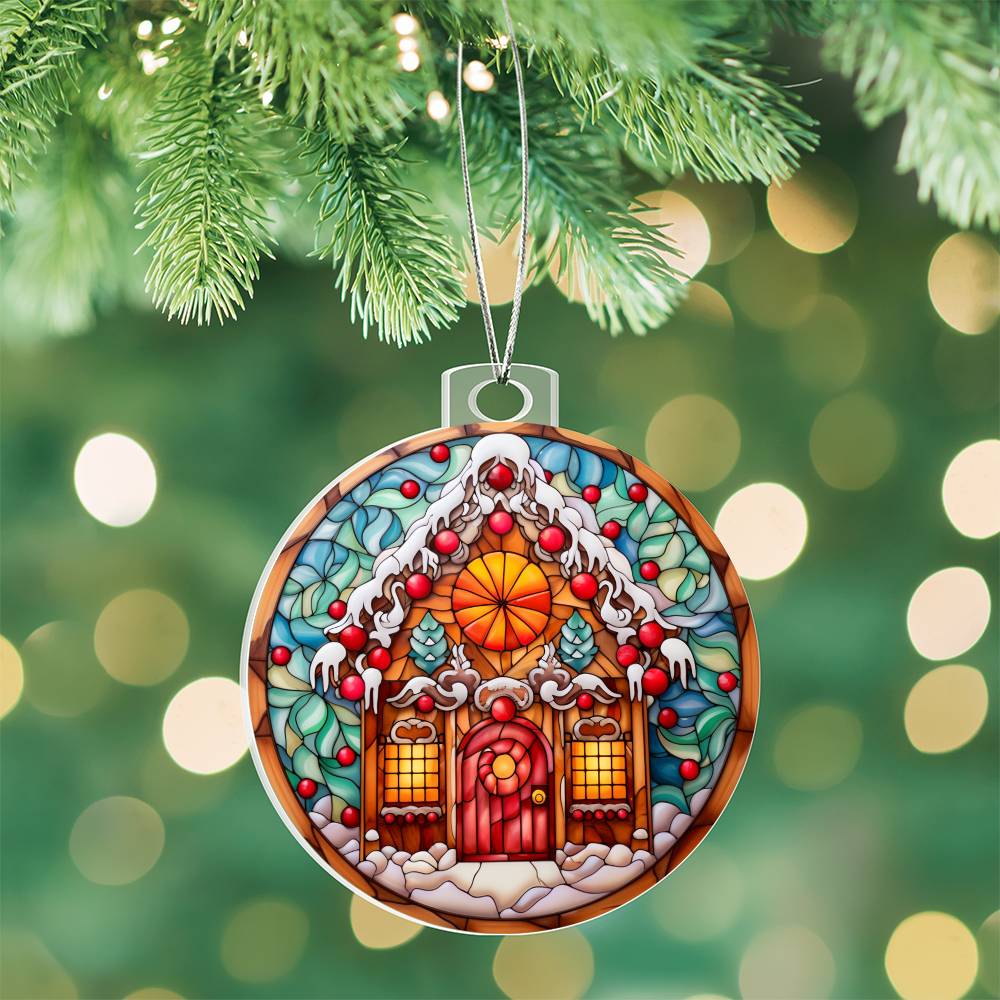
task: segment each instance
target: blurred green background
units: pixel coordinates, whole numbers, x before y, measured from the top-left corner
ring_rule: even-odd
[[[943,997],[1000,995],[996,612],[982,602],[996,592],[999,568],[991,518],[986,468],[996,452],[976,451],[953,483],[952,518],[941,501],[946,471],[963,448],[998,436],[997,250],[982,236],[954,239],[931,208],[917,204],[914,178],[893,175],[899,124],[869,135],[855,122],[846,85],[832,78],[803,90],[807,104],[824,123],[822,152],[784,192],[721,189],[681,183],[661,204],[694,257],[712,247],[689,302],[666,327],[645,338],[605,336],[549,283],[526,294],[517,359],[560,370],[563,426],[600,435],[644,458],[689,494],[710,520],[744,486],[779,482],[803,502],[809,529],[801,554],[780,506],[759,530],[791,565],[767,579],[747,581],[762,646],[762,704],[756,740],[739,791],[705,843],[678,872],[637,901],[580,929],[512,940],[466,937],[379,919],[321,872],[283,827],[246,756],[198,735],[199,719],[182,715],[163,731],[168,705],[182,688],[204,677],[237,678],[244,615],[268,553],[305,503],[350,464],[385,444],[438,423],[440,371],[486,357],[478,308],[471,304],[456,329],[403,352],[360,339],[326,269],[283,260],[266,266],[252,305],[237,323],[206,330],[169,324],[152,312],[121,308],[76,338],[31,340],[9,320],[3,355],[2,801],[3,997],[695,997]],[[108,431],[126,435],[145,448],[156,470],[156,499],[132,526],[112,528],[89,514],[74,489],[74,467],[85,442]],[[755,568],[754,543],[734,509],[728,535],[738,567]],[[208,706],[201,724],[243,734],[226,701]],[[935,676],[914,692],[924,675],[955,662],[973,669]],[[975,571],[934,578],[907,611],[923,581],[950,566]],[[142,470],[115,484],[112,492],[129,494]],[[792,79],[815,76],[805,54]]]

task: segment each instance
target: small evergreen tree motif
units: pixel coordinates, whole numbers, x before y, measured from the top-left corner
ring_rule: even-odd
[[[427,612],[421,621],[413,630],[410,637],[410,657],[429,675],[445,663],[448,656],[448,644],[443,625],[437,622],[431,613]]]
[[[597,653],[593,630],[578,611],[574,611],[572,615],[562,627],[559,642],[559,654],[561,662],[577,671],[583,670],[592,662]]]

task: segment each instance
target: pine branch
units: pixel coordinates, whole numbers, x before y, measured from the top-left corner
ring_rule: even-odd
[[[865,123],[872,128],[899,111],[905,112],[906,124],[896,165],[899,172],[917,171],[920,200],[935,199],[941,214],[961,227],[986,224],[995,231],[1000,225],[1000,76],[995,43],[996,31],[985,33],[990,43],[984,43],[981,20],[966,4],[941,0],[934,3],[883,3],[878,0],[839,0],[826,40],[825,55],[844,75],[857,75],[855,86],[859,111]]]
[[[410,105],[399,92],[401,81],[393,35],[382,5],[363,0],[339,0],[335,2],[292,2],[281,0],[200,0],[198,14],[207,24],[207,42],[216,56],[236,58],[243,49],[252,51],[249,72],[261,93],[286,88],[287,109],[293,116],[301,114],[310,129],[321,119],[323,127],[346,142],[360,129],[375,135],[398,125]]]
[[[171,49],[162,91],[144,128],[142,161],[150,168],[141,185],[137,210],[148,233],[144,244],[155,252],[145,280],[155,305],[184,322],[208,323],[213,315],[222,321],[244,307],[244,295],[251,297],[262,253],[271,257],[266,204],[274,176],[269,144],[275,121],[239,70],[213,60],[203,47],[198,32],[189,30]]]
[[[0,0],[0,192],[0,208],[13,211],[13,189],[17,180],[23,177],[44,145],[57,118],[67,107],[67,95],[73,91],[79,71],[79,57],[82,50],[100,37],[105,16],[110,6],[109,0]]]
[[[455,321],[466,299],[458,279],[462,259],[444,231],[440,219],[428,213],[418,215],[418,207],[428,201],[421,193],[401,187],[399,176],[399,143],[387,144],[373,137],[359,135],[347,145],[329,133],[316,130],[303,134],[303,154],[320,180],[313,193],[320,205],[316,257],[329,260],[338,271],[337,284],[343,299],[350,298],[352,319],[359,318],[365,335],[374,326],[380,339],[402,345],[427,339],[431,332]]]
[[[534,244],[529,271],[537,283],[548,273],[568,281],[570,297],[580,297],[592,319],[615,334],[625,326],[638,334],[661,325],[682,297],[683,289],[667,259],[678,254],[661,229],[644,223],[623,186],[621,172],[606,134],[571,117],[561,97],[537,81],[531,84],[532,101],[529,110],[530,179],[532,202],[530,229]],[[520,144],[517,104],[512,86],[501,86],[496,93],[476,96],[469,118],[470,159],[481,183],[492,185],[495,201],[517,210]],[[505,219],[507,229],[515,223],[513,213]]]

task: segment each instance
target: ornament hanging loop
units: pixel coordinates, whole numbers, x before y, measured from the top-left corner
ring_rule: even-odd
[[[491,383],[492,366],[487,364],[473,364],[451,368],[442,373],[442,426],[446,427],[494,421],[493,417],[483,412],[478,401],[479,393]],[[522,364],[511,364],[505,381],[521,393],[522,405],[519,411],[507,419],[513,422],[523,421],[551,426],[559,426],[558,374],[554,370],[541,366]]]
[[[473,202],[469,172],[463,104],[464,45],[460,39],[457,49],[456,115],[459,129],[460,158],[473,261],[486,335],[493,378],[499,384],[504,385],[509,381],[520,313],[525,273],[528,220],[528,140],[524,86],[520,58],[507,0],[501,0],[506,21],[514,65],[518,98],[521,147],[521,185],[520,230],[518,242],[517,267],[512,304],[512,311],[502,361],[489,304],[487,286]]]

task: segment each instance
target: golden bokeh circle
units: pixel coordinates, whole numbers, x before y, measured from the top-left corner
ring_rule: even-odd
[[[223,931],[220,947],[222,964],[229,975],[242,982],[255,983],[269,982],[284,976],[296,967],[304,954],[309,934],[309,922],[305,912],[298,906],[283,899],[260,899],[242,905],[232,914]]]
[[[350,919],[353,932],[360,944],[369,949],[382,950],[395,948],[405,944],[420,934],[423,929],[422,925],[399,916],[388,910],[357,895],[353,895],[350,908]]]
[[[0,968],[2,972],[2,988],[4,997],[20,1000],[77,1000],[78,991],[74,981],[42,940],[36,934],[4,924],[4,933],[0,936]]]
[[[829,704],[818,704],[801,708],[785,721],[776,738],[774,753],[775,768],[783,784],[801,791],[817,791],[829,789],[844,781],[854,770],[860,758],[863,741],[862,725],[857,715],[845,708]]]
[[[981,539],[989,537],[1000,531],[1000,439],[986,439],[967,446],[952,461],[947,468],[942,485],[942,500],[947,516],[957,530],[966,537]]]
[[[660,407],[651,420],[646,434],[645,449],[649,462],[666,476],[678,488],[691,491],[707,490],[719,484],[732,470],[739,456],[741,445],[740,427],[734,415],[723,403],[707,395],[691,394],[677,397]]]
[[[76,717],[91,709],[104,697],[110,685],[107,675],[99,666],[94,653],[91,632],[74,621],[54,621],[41,626],[29,635],[22,644],[20,652],[24,667],[26,696],[31,705],[44,714],[59,717]]]
[[[129,994],[124,1000],[183,1000],[180,994],[167,988],[155,986],[139,988]]]
[[[156,495],[157,483],[156,470],[148,453],[137,441],[118,433],[104,433],[88,440],[79,452],[74,469],[74,484],[80,502],[91,516],[102,523],[115,527],[129,526],[142,519],[151,507]]]
[[[893,932],[885,951],[885,968],[893,987],[903,1000],[959,1000],[975,982],[978,963],[978,953],[976,941],[969,929],[955,917],[943,912],[928,911],[915,914],[902,921]]]
[[[672,874],[672,892],[655,897],[655,918],[664,931],[673,938],[692,943],[706,942],[720,937],[735,924],[743,905],[745,894],[745,876],[739,864],[726,852],[709,844],[700,846],[695,857],[688,861]]]
[[[4,636],[0,634],[0,719],[14,709],[21,697],[24,685],[24,673],[22,659],[16,647]]]
[[[964,653],[979,641],[988,625],[991,613],[991,599],[989,589],[981,574],[969,567],[951,567],[934,573],[919,585],[910,601],[907,612],[907,630],[912,643],[921,655],[932,660],[950,659]]]
[[[1000,909],[992,913],[981,925],[977,934],[977,939],[979,954],[979,970],[978,974],[979,982],[989,991],[992,996],[1000,996]]]
[[[155,865],[161,854],[165,843],[164,825],[157,811],[140,799],[123,796],[113,796],[93,803],[79,815],[72,828],[69,843],[70,854],[79,871],[90,881],[104,885],[124,885],[141,878]]]
[[[1000,315],[1000,254],[989,240],[979,234],[963,232],[948,237],[935,250],[928,270],[928,292],[934,308],[945,323],[957,331],[969,335],[982,334],[994,328]]]
[[[851,179],[839,166],[821,157],[815,156],[806,159],[790,179],[772,182],[767,189],[767,205],[769,214],[776,231],[791,245],[807,253],[820,254],[828,253],[844,245],[852,235],[858,222],[858,199]]]
[[[517,272],[517,256],[520,231],[520,226],[515,226],[503,240],[498,243],[485,236],[480,236],[482,262],[490,306],[507,304],[513,299]],[[469,258],[466,271],[462,277],[467,302],[480,303],[478,285],[472,263]],[[529,235],[524,259],[530,260],[532,241]],[[525,286],[531,283],[531,271],[526,270]]]
[[[594,970],[593,953],[588,940],[579,930],[565,929],[552,934],[508,937],[501,942],[494,956],[493,967],[494,978],[501,991],[511,1000],[535,1000],[540,997],[549,1000],[576,1000],[584,995],[592,982]]]
[[[810,387],[826,391],[842,390],[851,384],[863,369],[867,353],[868,337],[867,325],[852,305],[837,296],[822,293],[817,297],[814,308],[805,319],[788,331],[784,338],[785,355],[790,369],[795,376]]]
[[[789,568],[802,553],[808,533],[808,519],[805,507],[797,495],[780,483],[754,483],[740,489],[724,502],[716,519],[715,529],[740,576],[750,579],[766,579],[776,576]]]
[[[711,248],[711,237],[708,225],[702,213],[690,199],[674,190],[659,190],[645,193],[638,198],[639,209],[635,214],[640,221],[659,230],[671,243],[678,253],[662,254],[668,264],[679,273],[680,280],[687,281],[699,273],[708,261]]]
[[[821,268],[817,256],[795,250],[775,232],[758,232],[744,251],[728,264],[729,284],[732,301],[757,325],[766,329],[787,330],[804,321],[815,306],[820,289]]]
[[[123,683],[144,686],[160,683],[176,670],[186,655],[189,639],[189,626],[184,612],[171,598],[154,590],[141,589],[126,592],[117,596],[104,607],[95,625],[94,644],[97,657],[108,674]]]
[[[904,707],[904,723],[907,735],[914,747],[922,752],[936,754],[950,752],[963,746],[975,737],[986,719],[989,703],[989,692],[983,673],[972,667],[954,664],[933,669],[918,680],[909,693]]]
[[[707,223],[710,235],[709,264],[718,264],[727,262],[743,251],[753,236],[755,224],[755,211],[749,185],[744,184],[717,182],[700,182],[689,176],[673,182],[670,186],[671,191],[679,193],[691,201],[701,213]]]
[[[828,485],[841,490],[861,490],[870,487],[884,475],[892,463],[896,452],[897,438],[896,424],[892,415],[882,402],[866,393],[855,391],[828,402],[814,420],[810,434],[810,454],[817,472]]]
[[[739,967],[740,995],[745,1000],[822,1000],[830,995],[835,981],[835,966],[832,954],[823,940],[813,931],[805,927],[793,925],[772,928],[757,935],[746,948]]]
[[[164,745],[175,762],[184,769],[199,774],[212,774],[232,767],[248,750],[243,724],[240,686],[230,679],[222,677],[204,677],[190,683],[175,694],[165,712],[162,730]]]

